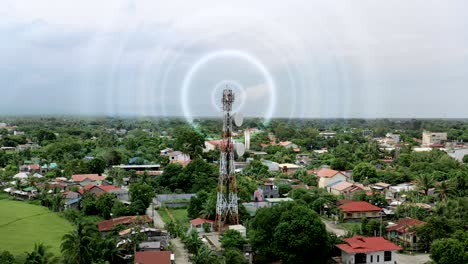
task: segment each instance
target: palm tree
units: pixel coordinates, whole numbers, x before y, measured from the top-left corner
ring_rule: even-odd
[[[193,254],[196,254],[200,248],[201,246],[202,248],[203,243],[198,236],[198,232],[196,230],[192,230],[190,234],[183,239],[184,244],[188,251]]]
[[[99,233],[95,225],[89,222],[79,221],[75,230],[63,236],[61,246],[61,251],[64,257],[64,263],[69,264],[83,264],[92,263],[93,254],[95,249],[93,248],[94,244],[99,237]]]
[[[60,193],[53,195],[51,201],[51,207],[52,211],[57,212],[58,212],[62,211],[64,207],[65,197]]]
[[[436,190],[436,193],[438,193],[439,197],[440,200],[443,201],[447,200],[448,198],[454,194],[455,190],[454,185],[449,181],[443,181],[441,182],[435,186]]]
[[[191,259],[192,263],[197,264],[221,264],[225,263],[225,259],[217,254],[217,253],[209,248],[205,244],[198,249],[198,251],[192,257]]]
[[[28,253],[26,252],[27,256],[26,259],[25,264],[49,264],[56,263],[58,258],[54,258],[53,253],[49,252],[48,251],[48,247],[46,247],[43,243],[39,243],[34,245],[34,249],[32,252]]]
[[[432,188],[434,185],[434,180],[431,174],[421,174],[417,176],[415,180],[416,180],[416,184],[419,190],[425,191],[424,192],[426,196],[428,194],[428,190]]]
[[[209,219],[213,217],[215,213],[216,207],[215,201],[212,199],[207,199],[203,205],[202,204],[202,209],[200,212],[200,217],[207,219]]]

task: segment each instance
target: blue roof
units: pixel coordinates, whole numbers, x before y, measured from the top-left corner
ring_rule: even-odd
[[[66,202],[66,205],[69,205],[74,204],[80,201],[81,199],[81,197],[77,198],[76,198]]]

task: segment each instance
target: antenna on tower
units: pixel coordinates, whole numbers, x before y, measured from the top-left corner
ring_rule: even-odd
[[[218,184],[215,225],[219,233],[224,230],[226,224],[231,224],[235,225],[239,224],[237,188],[234,163],[234,149],[239,154],[243,155],[245,150],[244,146],[237,146],[233,141],[232,137],[233,125],[233,120],[237,125],[242,123],[242,116],[235,118],[231,115],[232,107],[235,97],[233,91],[230,89],[226,88],[223,92],[221,101],[223,105],[223,129],[222,138],[220,146],[220,162]]]

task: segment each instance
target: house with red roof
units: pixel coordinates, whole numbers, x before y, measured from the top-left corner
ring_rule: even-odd
[[[416,227],[426,224],[426,222],[421,221],[417,219],[409,218],[411,217],[407,217],[398,220],[395,224],[390,225],[386,228],[387,234],[387,238],[403,246],[408,249],[413,250],[420,250],[421,246],[419,239],[415,230]]]
[[[221,144],[222,140],[208,140],[210,141],[205,141],[205,147],[203,151],[204,152],[215,151],[213,150],[219,149]]]
[[[196,219],[191,220],[190,230],[194,229],[197,230],[198,233],[205,233],[204,223],[205,224],[207,224],[209,231],[212,232],[214,231],[214,221],[207,219],[200,218],[196,218]]]
[[[171,251],[147,251],[143,252],[137,252],[135,253],[134,264],[171,264],[174,259],[174,256]]]
[[[344,200],[340,200],[339,203],[340,203],[339,208],[343,214],[343,220],[359,220],[363,217],[372,218],[378,218],[383,210],[382,208],[376,206],[364,201],[356,201]]]
[[[335,245],[337,248],[341,250],[341,263],[348,264],[363,264],[370,263],[393,264],[395,263],[395,252],[403,249],[395,244],[387,240],[382,237],[372,237],[354,236],[354,237],[343,239],[347,243]]]
[[[318,178],[318,187],[321,188],[325,188],[330,185],[334,183],[342,181],[346,182],[350,180],[348,178],[343,172],[334,170],[326,167],[324,167],[314,172],[315,174]]]
[[[117,196],[119,196],[122,191],[127,191],[122,189],[116,186],[110,185],[105,185],[99,186],[91,183],[87,185],[81,188],[80,188],[78,192],[82,195],[86,192],[89,192],[94,194],[98,196],[103,194],[104,193],[112,193],[116,195]],[[118,197],[117,197],[118,199],[120,198]]]
[[[71,180],[80,184],[83,186],[90,183],[101,184],[106,178],[107,177],[102,175],[96,174],[79,174],[75,175],[72,175],[72,179]]]
[[[283,147],[288,149],[292,149],[295,152],[299,152],[300,150],[300,149],[297,144],[294,143],[290,141],[282,141],[277,144]]]

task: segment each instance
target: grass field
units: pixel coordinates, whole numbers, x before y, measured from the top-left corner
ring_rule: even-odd
[[[35,242],[41,242],[49,246],[51,251],[56,256],[60,255],[60,245],[62,236],[74,228],[68,221],[44,207],[17,201],[5,200],[0,200],[0,250],[8,250],[14,255],[18,256],[24,254],[25,251],[32,251]]]
[[[187,210],[187,208],[169,208],[167,209],[174,219],[176,223],[177,223],[183,226],[189,226],[189,220]],[[169,223],[171,220],[171,218],[164,208],[161,208],[158,212],[164,222],[165,223]]]

